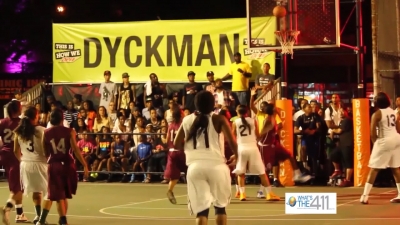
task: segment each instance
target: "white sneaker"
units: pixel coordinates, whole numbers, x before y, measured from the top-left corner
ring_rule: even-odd
[[[4,225],[10,225],[9,216],[10,210],[8,210],[4,208],[2,210],[2,221]]]
[[[257,198],[262,199],[260,198],[265,198],[265,196],[263,192],[262,191],[258,191],[257,194]]]
[[[398,196],[390,200],[391,203],[400,203],[400,193]]]
[[[368,195],[362,195],[360,199],[360,203],[364,204],[368,204]]]
[[[15,222],[18,223],[24,223],[28,221],[28,218],[23,214],[19,215],[16,215]]]
[[[296,182],[304,183],[308,181],[312,178],[310,175],[298,175],[300,176],[295,176],[294,179],[295,183]]]

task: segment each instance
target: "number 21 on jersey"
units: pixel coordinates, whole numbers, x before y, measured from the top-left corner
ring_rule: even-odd
[[[57,144],[54,139],[51,139],[50,144],[51,142],[53,152],[54,154],[63,153],[61,154],[66,154],[65,141],[64,137],[63,139],[62,137]]]

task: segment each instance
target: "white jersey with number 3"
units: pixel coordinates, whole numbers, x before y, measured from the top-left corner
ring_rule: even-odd
[[[389,108],[381,109],[380,109],[382,117],[378,124],[379,130],[379,138],[392,137],[398,134],[396,128],[396,113],[393,109],[388,107]]]
[[[248,127],[243,123],[241,118],[236,119],[234,122],[236,127],[236,131],[237,141],[238,145],[252,145],[257,143],[257,139],[255,131],[255,120],[251,118],[247,117],[245,119],[250,126],[250,131]]]
[[[42,145],[42,138],[45,128],[40,126],[36,126],[35,129],[35,134],[32,140],[22,140],[22,138],[18,137],[18,142],[21,149],[21,161],[34,162],[44,162],[48,161],[44,153]]]

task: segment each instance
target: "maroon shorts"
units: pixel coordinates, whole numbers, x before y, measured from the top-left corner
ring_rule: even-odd
[[[271,145],[267,146],[258,146],[260,147],[260,151],[265,167],[269,170],[274,166],[278,166],[280,161],[284,161],[288,159],[290,159],[291,155],[290,154],[283,146],[279,145]]]
[[[56,201],[66,199],[71,199],[72,195],[76,194],[78,179],[76,167],[74,162],[65,163],[59,162],[54,162],[49,164],[48,169],[48,199],[52,201]]]
[[[176,180],[180,178],[182,172],[186,173],[187,171],[186,160],[185,153],[182,151],[169,151],[168,154],[166,169],[164,173],[164,177],[165,179]]]
[[[14,152],[10,151],[1,151],[1,163],[4,167],[5,171],[5,174],[8,180],[9,190],[13,193],[17,193],[23,190],[21,186],[20,173],[20,163],[16,157],[15,158]]]

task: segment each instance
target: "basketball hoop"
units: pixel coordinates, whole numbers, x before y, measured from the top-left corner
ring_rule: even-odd
[[[300,31],[294,30],[288,30],[286,31],[275,31],[275,35],[282,47],[282,51],[281,54],[290,54],[292,59],[293,59],[293,46],[297,39],[297,37],[300,33]]]

